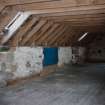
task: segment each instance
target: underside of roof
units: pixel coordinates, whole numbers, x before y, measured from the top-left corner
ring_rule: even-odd
[[[75,44],[77,45],[81,44],[86,45],[92,42],[93,41],[92,39],[101,34],[102,37],[105,36],[105,28],[104,30],[105,24],[105,0],[1,0],[0,3],[0,41],[1,45],[6,45],[15,47],[16,46],[34,46],[38,45],[43,46],[71,46]],[[29,17],[24,22],[16,31],[14,34],[9,37],[4,33],[2,36],[3,31],[9,22],[15,17],[18,12],[29,12],[31,13]],[[85,32],[89,33],[87,37],[87,38],[83,39],[86,41],[78,42],[78,38],[80,38]]]

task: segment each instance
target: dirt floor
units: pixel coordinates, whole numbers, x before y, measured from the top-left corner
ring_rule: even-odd
[[[105,64],[87,64],[85,65],[77,66],[73,66],[67,65],[63,67],[59,70],[52,74],[44,78],[35,80],[28,81],[27,83],[22,83],[15,86],[14,86],[3,88],[0,89],[0,105],[105,105]]]

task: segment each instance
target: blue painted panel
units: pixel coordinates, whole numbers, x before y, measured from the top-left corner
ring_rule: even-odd
[[[56,64],[58,63],[58,48],[44,48],[44,53],[43,51],[44,55],[44,59],[43,64],[45,66]]]

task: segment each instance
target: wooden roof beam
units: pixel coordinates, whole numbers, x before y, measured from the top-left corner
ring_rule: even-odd
[[[53,23],[54,22],[49,21],[51,22],[48,21],[47,22],[41,29],[41,30],[36,33],[32,36],[31,40],[29,40],[30,45],[35,45],[35,41],[36,42],[42,37],[43,37],[46,32],[52,27]]]
[[[28,39],[29,41],[30,39],[34,34],[40,30],[43,25],[45,25],[46,21],[44,20],[40,20],[38,24],[31,30],[29,34],[25,36],[21,43],[22,45],[26,45],[24,44],[27,43]]]
[[[41,43],[45,40],[46,40],[46,38],[52,34],[60,25],[61,24],[55,24],[50,28],[52,29],[50,29],[44,34],[42,38],[38,39],[40,40],[36,42]]]

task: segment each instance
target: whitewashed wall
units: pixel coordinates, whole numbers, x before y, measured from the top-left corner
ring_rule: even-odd
[[[28,47],[17,47],[15,51],[4,52],[0,52],[0,71],[12,73],[10,74],[13,74],[13,78],[19,77],[23,77],[28,76],[34,73],[39,73],[43,68],[43,59],[44,57],[43,52],[43,48],[41,47],[32,47],[34,48]]]
[[[14,62],[17,66],[17,68],[16,72],[14,72],[15,77],[22,77],[27,76],[34,73],[39,73],[43,68],[43,57],[44,59],[43,54],[43,48],[41,47],[32,48],[30,47],[20,47],[15,49],[17,50],[14,52]]]
[[[59,60],[58,65],[59,66],[63,64],[68,64],[72,63],[73,64],[77,64],[78,63],[79,64],[84,63],[85,55],[85,50],[87,50],[83,47],[60,47],[58,53],[58,62]],[[75,54],[73,53],[73,49],[77,50]]]
[[[85,59],[85,54],[86,48],[82,47],[72,47],[73,52],[72,53],[72,63],[75,64],[80,64],[84,63]]]
[[[29,76],[29,75],[41,72],[43,69],[43,61],[44,57],[43,52],[43,48],[41,47],[17,47],[15,51],[11,51],[13,50],[6,52],[0,52],[0,71],[10,73],[13,75],[13,79],[17,77],[22,77]],[[63,64],[68,64],[72,62],[72,55],[73,57],[72,51],[72,47],[60,47],[58,51],[58,64],[59,66]],[[82,58],[84,54],[84,51],[85,49],[81,47],[79,49],[79,54],[80,58],[78,58],[82,61],[83,58]],[[79,61],[78,59],[77,61]]]
[[[58,51],[58,66],[62,65],[63,64],[67,64],[71,63],[72,57],[72,48],[70,47],[60,47]]]
[[[79,47],[79,55],[82,63],[83,62],[84,62],[86,55],[85,56],[86,52],[86,48],[84,47]]]

